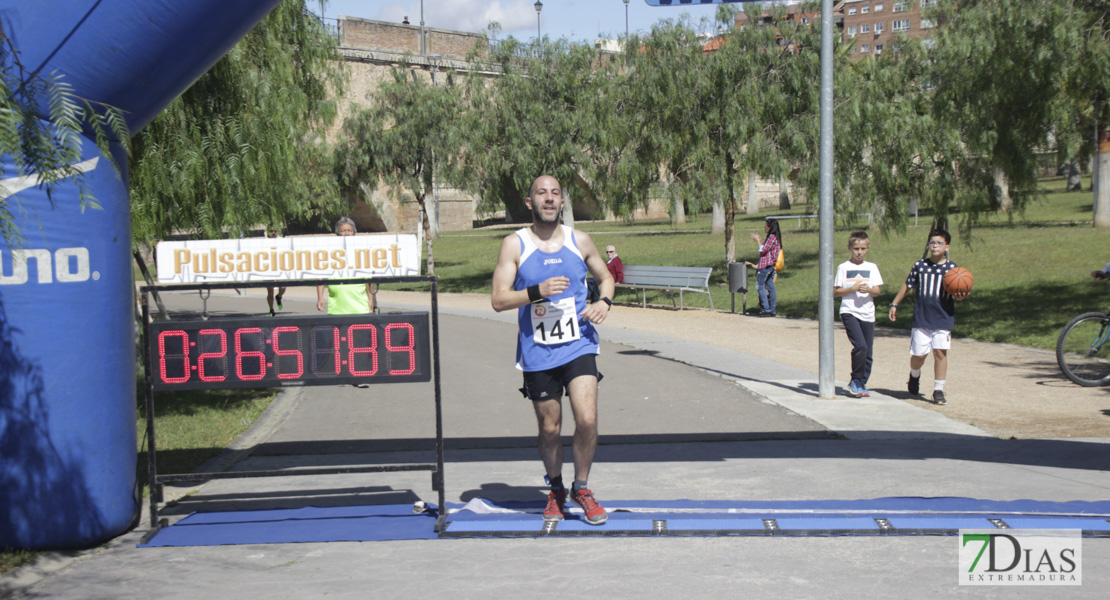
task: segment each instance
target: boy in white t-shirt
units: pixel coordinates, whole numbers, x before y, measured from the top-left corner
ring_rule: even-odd
[[[872,369],[875,314],[874,297],[879,296],[883,280],[876,265],[864,260],[869,248],[868,235],[861,230],[850,234],[848,245],[852,258],[838,266],[834,282],[834,296],[842,298],[839,314],[853,348],[851,354],[852,369],[849,390],[854,397],[870,397],[866,385]]]

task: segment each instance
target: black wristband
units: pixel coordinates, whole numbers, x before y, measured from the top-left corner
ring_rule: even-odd
[[[606,303],[610,308],[612,307],[613,303],[611,299],[607,297],[600,297],[600,301],[602,301]]]
[[[897,309],[899,305],[897,304],[893,304],[893,302],[890,306],[890,308],[895,309]]]
[[[544,297],[541,295],[538,284],[527,287],[527,290],[530,303],[535,304],[544,301]]]

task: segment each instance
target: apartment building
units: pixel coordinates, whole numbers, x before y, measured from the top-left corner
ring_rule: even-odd
[[[843,18],[842,40],[855,40],[852,58],[858,60],[870,56],[878,56],[885,52],[897,50],[891,45],[898,36],[925,38],[929,37],[935,25],[931,20],[922,16],[923,11],[936,4],[936,0],[842,0],[837,7]]]
[[[853,61],[897,50],[893,45],[899,35],[910,37],[929,37],[935,25],[931,20],[922,16],[923,11],[936,4],[936,0],[840,0],[833,5],[833,20],[843,41],[851,40],[855,42],[852,55]],[[820,9],[805,11],[801,3],[786,5],[786,19],[795,20],[804,25],[809,25],[822,19]],[[761,14],[741,12],[735,16],[735,26],[740,29],[752,25],[774,25],[775,19],[766,11]]]

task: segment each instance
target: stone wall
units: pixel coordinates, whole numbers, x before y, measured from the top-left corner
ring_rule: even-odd
[[[410,53],[417,55],[421,53],[419,25],[411,25],[343,16],[338,19],[339,46],[343,48],[383,51],[400,54]],[[473,33],[425,27],[426,54],[462,60],[477,46],[481,57],[488,54],[488,45],[483,36]]]

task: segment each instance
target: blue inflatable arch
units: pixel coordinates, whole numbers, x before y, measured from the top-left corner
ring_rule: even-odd
[[[81,211],[77,186],[64,182],[54,190],[52,201],[32,180],[18,177],[10,156],[0,157],[0,195],[18,192],[28,214],[15,214],[26,241],[23,251],[14,251],[0,239],[0,547],[37,549],[88,546],[121,534],[137,522],[140,506],[136,488],[136,378],[129,202],[126,171],[120,179],[92,141],[84,140],[81,171],[103,209]],[[0,0],[0,27],[16,49],[23,66],[40,75],[60,74],[76,95],[123,109],[132,133],[138,132],[273,9],[280,0],[229,2],[225,0]],[[118,150],[112,154],[125,172],[126,159]],[[7,81],[10,90],[20,83]]]

